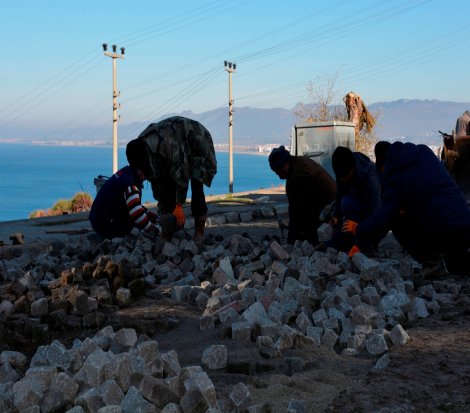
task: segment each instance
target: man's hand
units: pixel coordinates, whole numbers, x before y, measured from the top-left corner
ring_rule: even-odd
[[[351,232],[352,234],[356,234],[356,231],[358,224],[357,222],[350,220],[346,220],[343,224],[342,228],[342,232]]]
[[[177,223],[178,227],[183,227],[185,223],[185,215],[181,204],[176,204],[176,206],[172,214],[175,216]]]
[[[353,257],[356,253],[360,252],[360,250],[358,246],[357,245],[353,245],[353,246],[350,250],[348,254],[349,257]]]

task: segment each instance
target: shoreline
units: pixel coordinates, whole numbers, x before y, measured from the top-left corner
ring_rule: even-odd
[[[71,144],[61,144],[57,142],[52,143],[40,142],[42,143],[35,142],[13,141],[4,141],[0,140],[0,145],[14,145],[37,146],[45,147],[68,148],[107,148],[112,149],[112,145],[104,144],[94,144],[96,143],[87,144],[82,141],[81,143],[79,142]],[[261,152],[254,150],[241,150],[234,147],[233,153],[236,154],[257,155],[260,156],[268,156],[270,152]],[[228,149],[222,149],[217,147],[214,152],[229,153]],[[125,149],[125,145],[118,145],[118,149]],[[246,145],[239,145],[241,146],[246,147]],[[276,144],[278,146],[282,144]]]

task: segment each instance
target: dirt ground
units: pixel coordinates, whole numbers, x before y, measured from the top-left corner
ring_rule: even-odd
[[[108,319],[114,328],[131,327],[156,339],[162,351],[175,349],[182,365],[200,364],[204,349],[213,344],[225,344],[229,352],[228,367],[223,371],[208,372],[221,398],[226,398],[232,386],[240,382],[250,385],[253,401],[270,403],[273,412],[285,412],[290,399],[301,399],[307,402],[309,412],[470,412],[470,283],[466,279],[460,300],[453,305],[442,307],[440,312],[407,328],[411,339],[404,347],[395,347],[388,352],[392,362],[387,368],[377,371],[371,370],[378,358],[369,356],[350,357],[339,355],[335,351],[321,347],[288,351],[280,358],[267,360],[260,356],[254,342],[238,343],[229,338],[229,329],[221,325],[212,330],[200,331],[199,326],[200,311],[194,306],[173,301],[168,288],[162,287],[152,292],[154,298],[144,297],[130,308],[116,312]]]
[[[290,399],[301,399],[307,402],[308,412],[451,412],[455,413],[470,412],[470,280],[446,276],[439,279],[464,283],[457,303],[442,308],[438,314],[405,327],[412,339],[403,347],[395,347],[389,351],[391,366],[379,371],[371,370],[378,358],[369,356],[347,357],[325,348],[291,350],[278,359],[262,359],[253,341],[241,344],[229,338],[229,329],[221,325],[212,330],[200,331],[199,326],[200,311],[194,306],[171,300],[170,290],[163,285],[130,307],[112,314],[109,320],[116,329],[124,326],[131,327],[158,340],[161,351],[175,349],[182,365],[200,364],[203,351],[212,344],[225,344],[229,351],[229,363],[225,371],[209,372],[220,398],[226,398],[232,386],[240,382],[250,385],[253,401],[270,403],[273,412],[285,412]],[[266,236],[281,235],[276,222],[268,220],[243,227],[236,225],[211,229],[209,233],[229,236],[233,233],[247,233],[252,237],[261,239]]]
[[[405,327],[411,339],[405,346],[392,348],[389,352],[391,364],[382,370],[371,370],[378,358],[365,355],[353,357],[344,356],[322,346],[288,351],[279,358],[265,359],[260,355],[254,342],[239,343],[230,338],[230,328],[219,324],[214,330],[200,331],[199,326],[200,311],[196,306],[172,300],[170,287],[159,286],[125,309],[109,310],[107,321],[116,330],[123,327],[130,327],[157,340],[161,351],[176,350],[181,365],[201,364],[202,352],[212,344],[225,344],[228,349],[229,359],[227,368],[222,371],[207,371],[216,386],[219,399],[226,399],[233,386],[241,381],[250,386],[253,403],[268,402],[273,412],[285,412],[290,399],[299,399],[307,401],[307,412],[451,412],[455,413],[470,412],[470,279],[457,279],[444,275],[440,281],[455,281],[463,285],[458,302],[442,307],[438,313]],[[258,220],[254,223],[230,225],[208,228],[209,238],[217,236],[229,237],[232,233],[249,234],[252,239],[281,236],[276,220]],[[71,345],[72,339],[95,335],[96,331],[54,331],[50,337]],[[10,348],[14,341],[13,336],[6,337],[10,332],[3,331],[3,338]],[[29,355],[33,355],[34,349],[29,348]]]

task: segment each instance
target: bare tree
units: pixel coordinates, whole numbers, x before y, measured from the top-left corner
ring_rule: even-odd
[[[308,105],[301,103],[299,109],[295,111],[295,115],[298,119],[308,123],[313,122],[338,120],[343,121],[347,120],[347,114],[341,102],[336,99],[338,95],[335,88],[337,76],[336,74],[324,80],[317,78],[316,82],[310,81],[306,87],[310,98],[313,104]]]
[[[314,82],[310,81],[306,87],[312,104],[300,104],[298,109],[294,113],[298,120],[309,123],[325,121],[349,121],[355,123],[355,149],[368,155],[373,155],[373,151],[375,144],[378,140],[373,128],[379,115],[370,113],[360,97],[353,92],[349,92],[343,99],[339,99],[336,87],[337,73],[323,80],[319,78]]]

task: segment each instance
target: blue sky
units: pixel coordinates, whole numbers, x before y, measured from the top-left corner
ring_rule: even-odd
[[[228,105],[228,76],[223,67],[224,59],[237,62],[237,71],[233,78],[234,106],[293,108],[297,102],[313,102],[306,87],[310,83],[321,90],[333,78],[337,101],[351,90],[361,95],[367,104],[398,99],[436,99],[446,101],[470,102],[468,38],[470,33],[468,2],[439,0],[333,0],[329,1],[297,0],[180,0],[176,1],[150,0],[84,0],[78,1],[54,0],[2,0],[0,4],[0,32],[2,40],[0,111],[0,139],[21,138],[51,139],[97,137],[108,138],[112,113],[112,60],[104,55],[100,44],[104,42],[126,48],[125,59],[117,61],[117,78],[121,107],[120,135],[137,136],[133,123],[150,122],[165,114],[190,110],[196,113]]]

